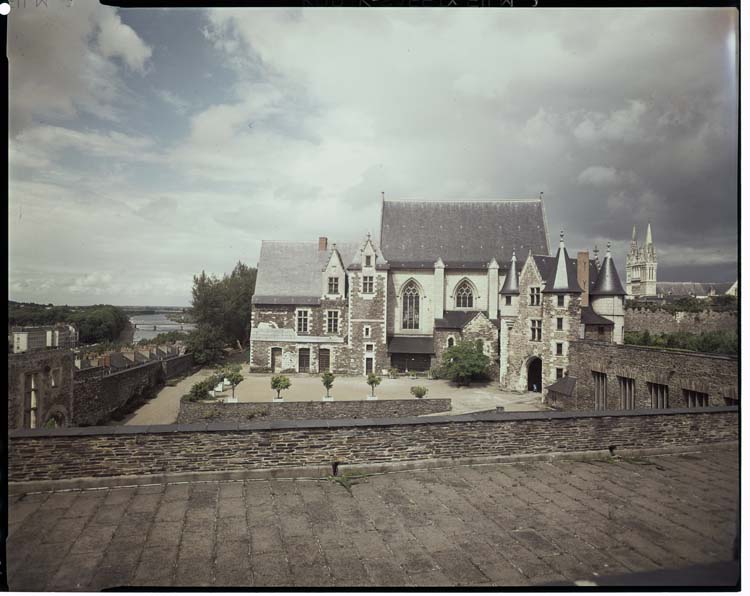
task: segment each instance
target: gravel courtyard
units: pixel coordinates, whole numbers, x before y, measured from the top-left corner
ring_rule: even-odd
[[[590,581],[609,576],[731,560],[736,528],[739,471],[736,447],[687,454],[592,461],[557,460],[391,473],[363,478],[348,488],[331,480],[264,480],[187,483],[19,495],[9,497],[8,577],[11,591],[93,591],[120,586],[240,586],[261,588],[271,586],[536,586],[552,582]]]
[[[474,384],[469,387],[457,387],[444,380],[413,379],[401,377],[394,379],[384,378],[376,390],[377,399],[414,399],[410,392],[410,386],[419,385],[428,387],[428,398],[451,398],[453,407],[452,413],[457,414],[493,409],[501,405],[508,411],[531,411],[544,409],[539,393],[513,393],[500,391],[496,383]],[[212,370],[204,369],[178,383],[175,387],[164,387],[157,396],[119,424],[137,425],[158,424],[173,424],[177,418],[180,397],[189,391],[192,385],[210,375]],[[249,374],[243,366],[244,381],[234,391],[239,402],[270,402],[275,395],[270,386],[271,374]],[[320,401],[325,394],[319,375],[302,375],[289,375],[293,386],[281,394],[286,401]],[[331,393],[335,400],[364,400],[371,391],[362,376],[336,377]],[[223,396],[232,395],[228,389]]]

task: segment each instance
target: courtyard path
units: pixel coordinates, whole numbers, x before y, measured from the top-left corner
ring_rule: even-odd
[[[451,398],[453,408],[450,414],[460,414],[493,409],[501,405],[507,411],[531,411],[546,409],[541,403],[541,393],[514,393],[501,391],[495,383],[473,384],[469,387],[457,387],[444,380],[413,379],[400,377],[396,379],[383,378],[376,390],[377,399],[387,400],[396,399],[415,399],[410,392],[411,386],[420,385],[428,389],[427,398]],[[180,397],[188,392],[192,385],[212,374],[210,369],[204,369],[180,381],[175,387],[165,386],[157,396],[117,425],[174,424],[177,418]],[[244,380],[234,391],[239,402],[270,402],[274,395],[270,387],[271,374],[250,374],[243,370]],[[289,375],[293,386],[282,394],[286,401],[320,401],[326,393],[318,375]],[[371,391],[363,376],[338,376],[330,393],[337,400],[364,400]],[[230,396],[232,391],[224,391],[223,396]]]

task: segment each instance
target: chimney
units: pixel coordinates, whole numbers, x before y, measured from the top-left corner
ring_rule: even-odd
[[[577,255],[577,279],[579,284],[583,291],[581,295],[581,306],[584,307],[589,305],[589,255],[588,251],[580,251]]]
[[[327,237],[319,237],[319,251],[326,251],[327,249],[328,240]]]

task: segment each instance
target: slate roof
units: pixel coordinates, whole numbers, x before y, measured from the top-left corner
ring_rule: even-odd
[[[380,246],[391,267],[430,267],[438,258],[442,258],[448,268],[464,265],[485,268],[493,256],[503,269],[509,265],[513,248],[522,255],[529,252],[545,254],[549,252],[543,207],[540,199],[521,201],[383,201]]]
[[[434,340],[432,336],[394,336],[390,338],[388,346],[389,353],[401,353],[424,354],[434,354]]]
[[[445,311],[443,318],[435,318],[434,327],[437,329],[461,329],[479,313],[482,312],[495,326],[499,326],[499,321],[490,317],[486,311]]]
[[[577,261],[569,257],[566,249],[561,239],[557,254],[549,265],[547,274],[544,278],[545,285],[542,291],[545,293],[579,293],[582,291],[577,280]]]
[[[533,258],[542,278],[546,280],[554,269],[556,261],[556,257],[543,255],[533,255]],[[598,276],[598,272],[594,262],[590,260],[589,263],[589,293],[592,290],[596,282]],[[570,265],[576,272],[576,284],[577,282],[577,259],[575,258],[568,257]]]
[[[608,251],[602,264],[597,278],[593,287],[590,291],[590,295],[595,296],[624,296],[626,293],[622,285],[618,274],[608,248]]]
[[[615,323],[593,311],[593,309],[589,306],[581,307],[581,321],[584,325],[607,326],[613,326]]]
[[[563,377],[557,380],[552,384],[546,387],[547,390],[551,391],[568,396],[572,396],[576,385],[576,378],[568,376],[567,377]]]
[[[507,274],[506,274],[503,285],[500,291],[501,294],[506,295],[519,295],[519,280],[516,257],[514,252]]]
[[[295,242],[279,241],[263,241],[261,246],[255,292],[252,300],[252,304],[319,304],[321,292],[321,273],[327,264],[332,252],[332,244],[326,252],[318,250],[318,241]],[[337,243],[336,248],[341,255],[345,268],[354,262],[354,257],[360,247],[360,243]]]
[[[712,288],[718,296],[727,292],[734,282],[711,283],[689,282],[657,282],[656,286],[657,295],[684,297],[692,295],[699,296],[709,296]]]

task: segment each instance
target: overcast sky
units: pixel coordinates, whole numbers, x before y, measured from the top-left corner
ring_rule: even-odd
[[[661,280],[728,281],[737,278],[737,16],[733,9],[558,10],[524,9],[367,9],[119,10],[86,2],[49,2],[49,7],[14,7],[9,21],[10,97],[10,299],[48,303],[188,305],[194,272],[228,272],[237,260],[256,265],[261,239],[357,240],[378,229],[380,191],[392,199],[531,198],[543,190],[552,247],[562,227],[570,251],[612,244],[622,279],[633,223],[642,239],[651,220]]]

